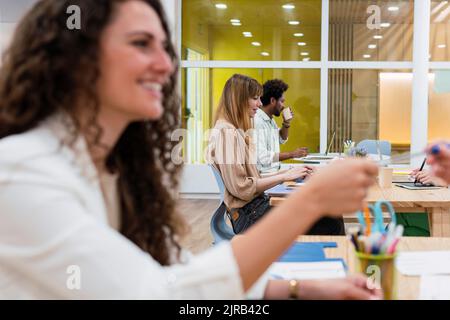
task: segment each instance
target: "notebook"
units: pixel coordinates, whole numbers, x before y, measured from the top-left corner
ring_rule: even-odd
[[[399,182],[394,184],[397,186],[411,190],[426,190],[437,189],[441,189],[442,187],[431,185],[427,185],[419,183],[409,182]]]

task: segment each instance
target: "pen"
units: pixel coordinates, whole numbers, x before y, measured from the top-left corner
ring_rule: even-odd
[[[425,157],[419,170],[420,173],[423,169],[426,162],[427,158]],[[417,175],[414,182],[415,185],[417,182]]]

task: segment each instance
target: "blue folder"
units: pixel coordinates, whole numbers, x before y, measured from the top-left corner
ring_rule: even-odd
[[[346,269],[348,269],[343,259],[338,258],[336,259],[330,259],[326,258],[324,250],[326,248],[337,248],[337,242],[297,242],[290,247],[278,260],[278,262],[312,262],[335,261],[341,261]]]

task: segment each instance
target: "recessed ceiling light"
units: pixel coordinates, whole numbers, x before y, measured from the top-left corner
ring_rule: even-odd
[[[215,7],[218,9],[227,9],[227,5],[226,4],[218,3],[219,4],[215,4]]]
[[[298,21],[289,21],[289,23],[288,21],[289,25],[298,25],[301,23]]]
[[[447,47],[446,44],[442,44],[438,45],[438,48],[442,49]]]
[[[362,56],[364,57],[363,58],[367,59],[371,58],[371,55],[367,54],[366,54]]]
[[[252,33],[250,32],[243,32],[244,37],[252,37]]]
[[[391,26],[391,24],[389,23],[382,23],[379,25],[383,28],[387,28]]]
[[[399,7],[397,6],[390,6],[389,8],[388,6],[388,11],[395,12],[395,11],[399,11]]]
[[[240,20],[238,19],[231,19],[230,22],[233,23],[240,23]]]
[[[376,49],[377,47],[377,45],[375,44],[369,44],[368,47],[370,49]]]
[[[307,62],[305,61],[310,61],[310,60],[309,56],[308,58],[303,58],[303,62],[304,61]]]
[[[286,4],[281,7],[288,10],[296,9],[295,8],[295,6],[291,4]]]
[[[231,24],[234,26],[240,26],[243,25],[239,22],[232,22]]]
[[[373,38],[377,40],[379,40],[383,38],[383,36],[381,35],[375,35]]]
[[[304,42],[298,42],[297,45],[300,46],[306,46],[306,43]]]
[[[302,37],[305,35],[302,33],[294,33],[294,37]]]
[[[267,52],[261,52],[261,55],[264,56],[268,56],[271,55]]]
[[[309,52],[301,52],[300,55],[303,56],[309,56]]]
[[[252,42],[251,44],[254,46],[261,46],[261,43],[259,42]]]

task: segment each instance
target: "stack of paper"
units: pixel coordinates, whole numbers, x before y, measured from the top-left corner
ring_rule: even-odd
[[[401,252],[396,260],[396,266],[399,271],[403,274],[409,276],[415,276],[435,274],[450,274],[450,251],[425,251],[421,252],[420,251],[416,252]]]
[[[427,300],[450,300],[450,275],[429,275],[425,276],[422,276],[421,281],[420,295],[420,299]]]
[[[279,262],[273,263],[269,270],[270,276],[275,279],[298,279],[302,280],[309,279],[325,279],[344,278],[346,275],[344,264],[340,261],[325,261],[321,262]]]

